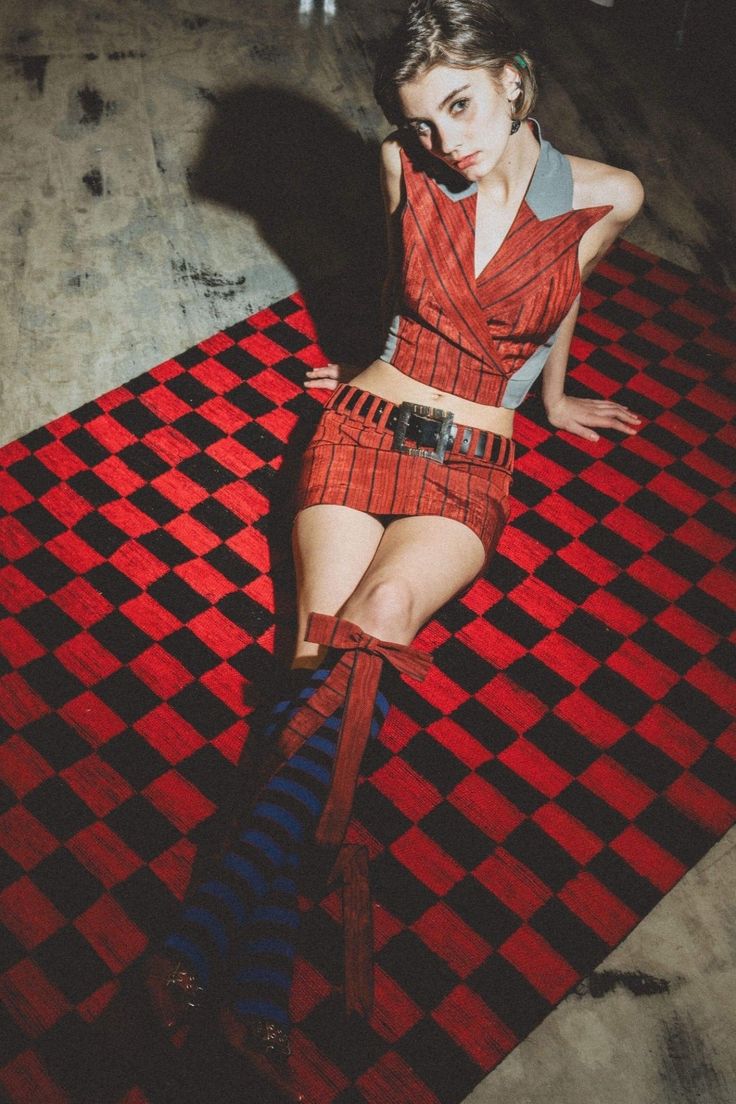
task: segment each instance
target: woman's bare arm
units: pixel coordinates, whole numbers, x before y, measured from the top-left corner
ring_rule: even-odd
[[[581,276],[584,281],[639,210],[643,201],[643,188],[634,174],[598,163],[570,157],[574,182],[574,207],[582,207],[611,205],[612,211],[587,231],[580,243],[579,258]],[[555,341],[544,368],[542,391],[544,405],[551,424],[592,441],[599,440],[598,429],[611,428],[631,435],[636,432],[640,419],[626,407],[610,400],[580,399],[564,394],[564,383],[570,348],[580,304],[579,296],[560,326]]]

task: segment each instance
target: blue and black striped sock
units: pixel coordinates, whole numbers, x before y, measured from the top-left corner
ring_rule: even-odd
[[[206,988],[221,965],[232,956],[235,966],[235,1010],[242,1015],[252,1014],[282,1022],[288,1021],[288,1003],[297,923],[295,879],[298,875],[302,850],[318,824],[329,789],[341,719],[341,710],[325,721],[294,755],[282,763],[263,788],[238,837],[218,865],[216,873],[198,887],[183,909],[180,927],[164,941],[168,953],[184,962]],[[296,698],[279,704],[271,717],[275,735],[326,678],[332,668],[318,669]],[[371,734],[379,732],[389,707],[385,696],[377,694]],[[266,934],[269,914],[274,918],[274,933]]]
[[[272,831],[271,826],[256,806],[237,842],[221,859],[214,874],[197,887],[182,909],[180,926],[165,939],[164,947],[171,956],[182,960],[206,988],[217,968],[229,955],[236,932],[242,927],[251,911],[267,894],[270,881],[289,865],[289,848],[283,846],[279,839],[281,833]],[[324,681],[330,671],[327,666],[314,672],[308,682],[291,697],[279,703],[274,707],[263,733],[252,734],[260,739],[274,740],[287,721]]]
[[[276,901],[270,895],[252,913],[239,934],[234,956],[234,1010],[240,1017],[255,1016],[289,1026],[289,1000],[299,921],[297,902],[297,885],[302,848],[293,836],[295,845],[292,855],[296,861],[291,873],[271,882],[271,894],[276,894]],[[279,800],[281,810],[289,814],[283,821],[298,813],[298,807],[308,795],[315,801],[311,831],[316,824],[328,794],[329,778],[322,784],[322,766],[333,760],[336,750],[340,718],[336,715],[297,752],[266,787],[264,802]],[[375,703],[371,727],[371,737],[377,736],[388,712],[388,700],[379,692]]]

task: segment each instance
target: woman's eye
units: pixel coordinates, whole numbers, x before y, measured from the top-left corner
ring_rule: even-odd
[[[469,101],[467,98],[462,98],[453,102],[450,109],[451,113],[455,115],[462,113],[468,105]]]

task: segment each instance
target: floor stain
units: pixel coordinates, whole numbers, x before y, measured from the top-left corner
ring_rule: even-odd
[[[20,210],[17,214],[15,224],[17,237],[24,238],[28,231],[34,224],[34,220],[33,209],[30,202],[26,201]]]
[[[282,61],[288,57],[288,51],[283,47],[276,43],[270,42],[256,42],[248,45],[248,50],[249,54],[254,60],[266,63],[277,63]]]
[[[99,169],[92,169],[82,177],[83,182],[90,194],[96,197],[102,196],[103,192],[103,181],[101,173]]]
[[[127,59],[131,59],[146,58],[146,53],[142,51],[129,50],[127,51],[116,51],[108,53],[107,56],[108,60],[115,61]]]
[[[195,270],[185,259],[171,260],[171,266],[181,279],[201,285],[205,289],[204,293],[207,298],[217,297],[226,299],[233,298],[238,290],[246,284],[246,276],[229,278],[221,274],[205,268]]]
[[[21,65],[24,79],[30,84],[35,83],[39,93],[43,93],[44,89],[46,70],[50,55],[30,55],[19,58]]]
[[[97,90],[86,85],[82,89],[77,91],[76,95],[83,112],[82,116],[79,121],[81,125],[99,125],[104,114],[112,114],[115,110],[115,104],[109,101],[105,101]]]
[[[167,171],[167,166],[165,161],[164,148],[164,141],[161,135],[153,130],[151,136],[157,169],[164,176]]]
[[[209,18],[201,16],[197,16],[193,17],[187,17],[182,21],[185,28],[192,31],[198,30],[206,25],[210,22]]]
[[[104,276],[97,272],[84,270],[80,272],[74,272],[66,278],[65,283],[67,288],[71,289],[72,292],[95,292],[107,286],[109,281]]]
[[[665,1024],[662,1051],[660,1062],[660,1076],[664,1086],[665,1098],[672,1104],[693,1104],[696,1100],[713,1104],[729,1104],[733,1099],[709,1056],[706,1040],[689,1018],[674,1015],[670,1021]]]
[[[618,989],[623,988],[636,997],[657,995],[670,992],[670,982],[666,979],[657,977],[638,971],[599,970],[594,972],[576,988],[575,993],[580,996],[589,995],[595,999],[599,999]]]

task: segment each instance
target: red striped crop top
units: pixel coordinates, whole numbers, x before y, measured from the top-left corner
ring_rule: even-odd
[[[453,193],[449,183],[458,179],[453,172],[444,183],[433,167],[434,157],[401,152],[406,197],[401,214],[403,255],[400,299],[381,358],[416,380],[466,399],[494,406],[517,408],[540,373],[560,325],[581,289],[577,247],[585,231],[612,209],[608,206],[572,209],[573,183],[569,160],[542,138],[537,122],[532,119],[540,145],[539,158],[526,193],[504,240],[477,279],[474,275],[476,183]]]

